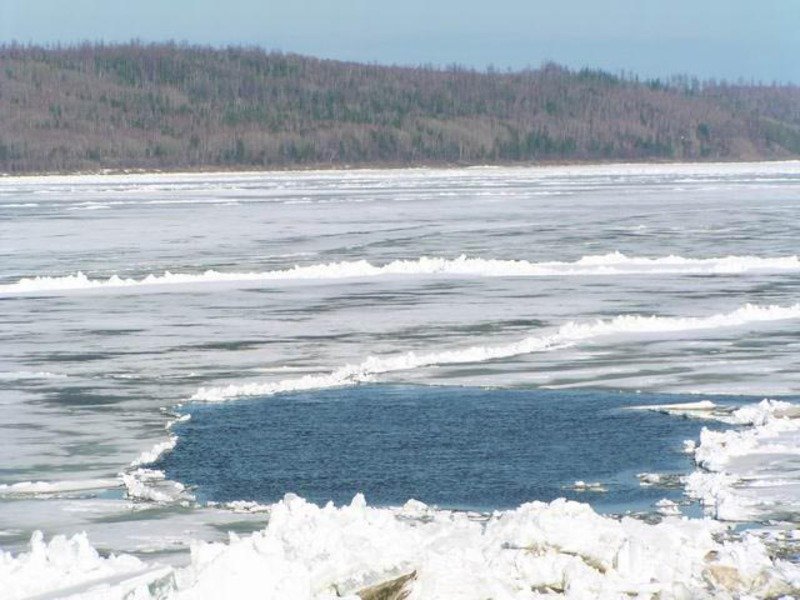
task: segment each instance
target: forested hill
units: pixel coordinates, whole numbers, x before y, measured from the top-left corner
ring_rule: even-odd
[[[364,65],[238,48],[218,49],[173,45],[86,45],[68,48],[0,47],[0,172],[68,171],[113,168],[277,167],[310,165],[391,165],[495,163],[520,161],[693,160],[782,158],[800,156],[800,88],[793,86],[749,86],[700,82],[684,79],[642,82],[597,71],[572,71],[553,65],[518,73]]]

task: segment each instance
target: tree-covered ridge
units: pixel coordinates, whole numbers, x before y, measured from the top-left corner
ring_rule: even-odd
[[[0,172],[55,171],[104,168],[260,167],[302,165],[477,163],[548,160],[677,160],[781,158],[800,155],[800,88],[789,86],[752,86],[705,83],[678,78],[668,83],[638,81],[591,70],[571,71],[553,64],[523,72],[478,72],[456,67],[447,69],[390,67],[340,62],[245,48],[217,49],[166,44],[88,45],[65,48],[0,46]]]

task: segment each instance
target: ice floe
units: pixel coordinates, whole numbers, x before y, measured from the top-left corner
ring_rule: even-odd
[[[126,496],[132,500],[161,503],[186,502],[193,499],[192,495],[188,493],[185,486],[178,482],[167,480],[165,475],[162,471],[154,469],[138,468],[131,471],[121,473],[120,478],[126,490]]]
[[[709,400],[703,400],[695,402],[654,405],[629,406],[629,410],[647,410],[680,416],[705,417],[712,411],[718,410],[721,407]]]
[[[661,483],[663,479],[663,475],[656,473],[641,473],[636,475],[639,480],[641,486],[646,486],[657,485]]]
[[[570,486],[566,486],[566,489],[570,489],[577,492],[591,492],[602,493],[607,491],[607,489],[602,483],[598,482],[586,482],[582,480],[577,480]]]
[[[656,509],[658,513],[664,516],[679,516],[681,513],[679,505],[675,502],[665,498],[666,499],[662,499],[655,503]]]

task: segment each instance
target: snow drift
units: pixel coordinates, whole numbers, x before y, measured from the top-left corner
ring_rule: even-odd
[[[181,569],[151,567],[143,583],[143,565],[135,558],[123,556],[100,557],[81,535],[44,544],[39,533],[33,537],[31,551],[14,558],[7,554],[0,557],[0,577],[13,599],[47,590],[62,598],[60,587],[68,585],[87,596],[100,590],[109,598],[120,597],[119,588],[139,599],[307,599],[360,598],[355,593],[380,583],[402,577],[412,599],[529,599],[554,596],[572,598],[617,598],[633,596],[671,598],[733,598],[750,594],[762,597],[792,593],[800,583],[799,567],[770,557],[762,541],[748,535],[741,541],[718,542],[715,538],[725,527],[714,521],[667,517],[656,526],[629,518],[616,520],[598,515],[588,505],[560,500],[549,503],[533,502],[512,510],[479,518],[475,515],[436,510],[412,500],[400,509],[370,508],[359,494],[348,507],[319,507],[290,494],[269,508],[266,528],[244,538],[231,533],[229,543],[196,543],[191,549],[191,564]],[[65,580],[54,577],[57,572],[70,573]],[[119,578],[109,585],[112,574]]]

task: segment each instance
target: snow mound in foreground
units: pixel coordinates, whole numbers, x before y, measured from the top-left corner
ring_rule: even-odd
[[[149,566],[133,556],[125,555],[102,557],[89,543],[86,534],[79,534],[69,539],[64,536],[56,536],[49,543],[45,542],[41,532],[35,532],[30,540],[30,551],[15,557],[8,553],[0,552],[0,591],[3,598],[9,600],[28,598],[34,595],[38,598],[120,599],[125,597],[148,598],[141,595],[148,585],[163,577],[169,577],[170,571],[168,567]]]
[[[360,598],[356,593],[388,581],[398,580],[412,599],[529,599],[551,594],[572,598],[658,597],[663,598],[720,598],[780,596],[800,590],[800,567],[769,557],[763,542],[751,535],[740,541],[719,542],[716,536],[726,528],[716,521],[670,517],[655,526],[628,517],[618,520],[598,515],[588,505],[559,499],[551,503],[534,502],[481,519],[471,514],[434,510],[412,500],[402,509],[371,508],[359,494],[348,507],[317,506],[291,494],[269,508],[269,522],[263,530],[243,538],[230,533],[229,543],[194,543],[190,563],[186,568],[147,567],[136,558],[124,556],[99,557],[83,536],[43,543],[41,533],[33,538],[30,552],[14,558],[5,553],[0,559],[0,577],[13,599],[50,590],[54,597],[65,597],[63,587],[83,584],[81,596],[148,598],[183,600],[237,598],[315,599]]]

